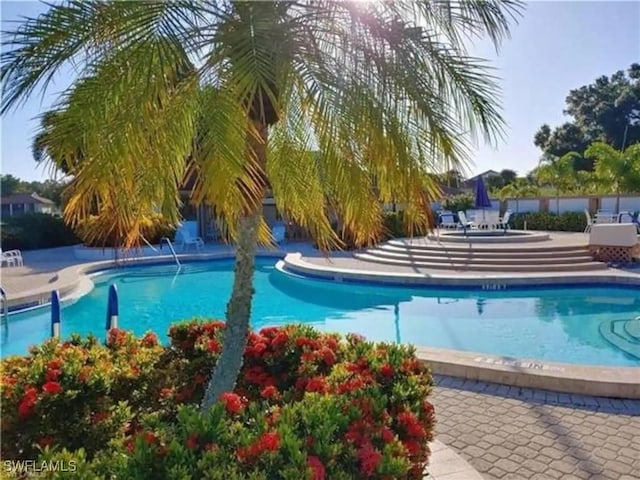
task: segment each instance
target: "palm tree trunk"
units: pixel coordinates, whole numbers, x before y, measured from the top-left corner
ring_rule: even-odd
[[[209,382],[200,408],[203,413],[209,410],[222,393],[233,391],[243,362],[243,357],[248,335],[252,300],[254,294],[253,279],[258,238],[258,230],[262,216],[261,205],[257,205],[255,211],[244,216],[239,220],[233,290],[227,306],[226,317],[226,322],[221,353]],[[259,124],[258,129],[261,135],[261,141],[249,140],[249,147],[256,155],[258,163],[264,168],[266,164],[267,127]]]

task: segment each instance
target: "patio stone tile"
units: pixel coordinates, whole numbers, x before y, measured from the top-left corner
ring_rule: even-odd
[[[496,479],[539,480],[603,480],[640,479],[636,472],[640,471],[640,415],[630,414],[630,409],[640,402],[621,400],[606,401],[595,397],[575,396],[580,405],[570,404],[573,396],[563,394],[551,395],[545,391],[544,401],[535,390],[511,389],[513,396],[504,396],[505,389],[508,393],[510,388],[490,384],[471,386],[467,383],[462,397],[455,388],[441,386],[434,388],[433,399],[440,427],[446,426],[447,435],[456,440],[461,455],[488,480]],[[468,425],[469,411],[478,425]],[[464,443],[479,439],[477,443]],[[463,401],[449,402],[454,398]]]

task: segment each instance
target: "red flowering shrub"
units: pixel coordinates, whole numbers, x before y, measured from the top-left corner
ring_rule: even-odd
[[[110,336],[115,342],[105,349],[93,336],[83,341],[76,337],[65,343],[53,339],[31,349],[30,355],[23,357],[11,357],[2,361],[1,393],[2,411],[2,450],[4,459],[33,459],[37,454],[37,446],[60,445],[70,449],[83,448],[90,455],[102,448],[133,418],[132,412],[140,414],[153,408],[142,409],[142,404],[149,404],[140,400],[149,396],[149,388],[156,383],[158,374],[154,366],[164,348],[137,340],[129,333],[113,330]],[[129,405],[118,405],[125,400]]]
[[[314,480],[339,478],[421,478],[428,458],[427,442],[432,438],[434,411],[427,399],[432,382],[427,369],[418,362],[411,347],[370,343],[355,335],[340,336],[323,334],[304,326],[269,328],[249,333],[244,362],[235,391],[223,394],[212,410],[204,416],[197,411],[210,374],[220,353],[224,323],[194,321],[171,326],[169,347],[159,347],[155,336],[147,335],[138,341],[119,331],[110,332],[107,348],[95,344],[79,345],[49,342],[28,357],[4,360],[3,407],[11,410],[14,419],[1,441],[6,458],[31,456],[37,444],[53,449],[85,447],[88,457],[83,460],[84,475],[94,478],[174,478],[179,471],[180,478],[309,478]],[[66,432],[73,422],[73,435]],[[104,433],[97,428],[109,424]]]

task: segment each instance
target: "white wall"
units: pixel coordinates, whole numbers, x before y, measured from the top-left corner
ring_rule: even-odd
[[[640,197],[620,197],[620,212],[629,211],[635,212],[640,211]],[[615,197],[606,199],[606,208],[604,200],[601,204],[604,206],[600,207],[604,210],[615,210],[616,206],[616,201]]]
[[[580,212],[585,210],[589,208],[589,199],[586,197],[577,197],[573,198],[560,198],[559,203],[559,213],[572,212]],[[551,199],[549,206],[550,211],[557,212],[557,208],[556,199]]]
[[[507,203],[507,208],[511,210],[514,213],[518,212],[519,213],[537,212],[539,209],[539,199],[529,199],[519,199],[517,203],[517,209],[516,206],[516,201],[513,199],[509,199]]]
[[[559,201],[559,209],[560,213],[571,212],[581,212],[585,209],[589,209],[589,197],[561,197]],[[510,198],[507,202],[507,208],[515,213],[517,211],[521,213],[535,212],[539,211],[540,200],[536,198],[519,199],[517,210],[515,200]],[[620,211],[628,211],[635,212],[640,211],[640,196],[635,196],[631,197],[620,197]],[[600,209],[607,211],[615,211],[616,207],[616,197],[606,196],[600,197]],[[550,213],[556,213],[558,209],[556,197],[549,197],[548,205]]]

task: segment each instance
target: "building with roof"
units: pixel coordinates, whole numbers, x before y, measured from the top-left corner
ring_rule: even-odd
[[[20,216],[29,213],[37,213],[56,214],[60,211],[52,200],[40,196],[35,193],[17,193],[5,197],[1,197],[1,213],[2,217]]]

